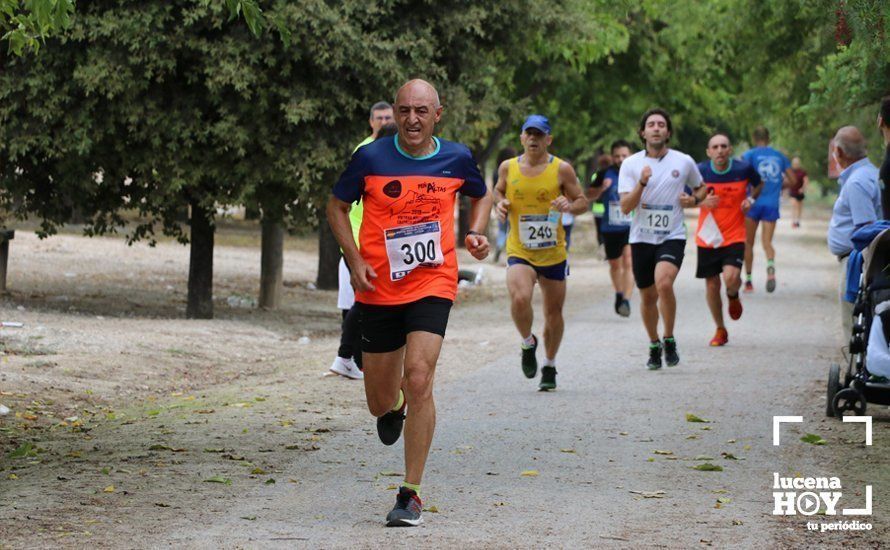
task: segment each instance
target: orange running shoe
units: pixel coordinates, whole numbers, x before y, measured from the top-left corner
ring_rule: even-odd
[[[714,336],[710,342],[710,346],[716,347],[725,345],[728,341],[728,331],[724,328],[718,328]]]
[[[738,320],[742,315],[743,311],[743,307],[739,297],[737,296],[729,298],[728,309],[729,316],[733,320]]]

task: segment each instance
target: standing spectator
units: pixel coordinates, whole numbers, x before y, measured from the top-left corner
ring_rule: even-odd
[[[855,126],[847,126],[838,130],[834,138],[835,146],[834,155],[842,171],[838,179],[840,187],[839,195],[834,205],[828,232],[828,242],[829,250],[838,257],[841,266],[840,273],[840,305],[844,334],[849,336],[852,326],[852,303],[845,301],[847,264],[849,256],[853,250],[852,235],[856,229],[873,222],[881,217],[881,195],[878,182],[878,169],[868,160],[865,138]]]
[[[795,181],[790,189],[790,195],[793,207],[792,222],[793,228],[799,228],[802,216],[802,207],[809,184],[808,173],[803,169],[800,157],[794,157],[791,164],[792,170],[795,176]]]

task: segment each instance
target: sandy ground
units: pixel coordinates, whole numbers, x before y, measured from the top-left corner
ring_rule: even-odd
[[[886,455],[890,415],[884,407],[873,406],[875,447],[864,448],[862,428],[824,418],[824,380],[829,362],[839,359],[835,295],[836,264],[824,249],[825,215],[819,212],[796,232],[783,220],[778,231],[779,290],[772,296],[763,292],[763,262],[755,265],[757,292],[745,298],[745,317],[730,326],[730,344],[721,350],[707,347],[713,328],[705,306],[702,282],[694,279],[694,249],[690,245],[678,285],[681,367],[647,373],[645,338],[636,307],[630,320],[614,316],[606,265],[595,257],[592,224],[584,219],[576,234],[567,308],[567,333],[559,359],[559,391],[543,394],[519,372],[517,337],[509,318],[503,268],[464,260],[466,267],[484,266],[485,284],[462,292],[452,316],[437,376],[439,425],[424,483],[425,525],[412,531],[381,528],[402,471],[401,445],[382,447],[364,405],[362,384],[323,376],[336,350],[339,322],[335,293],[306,289],[316,270],[312,240],[290,239],[285,257],[285,306],[275,313],[228,305],[228,297],[253,298],[258,287],[259,257],[256,232],[222,230],[215,258],[216,321],[183,320],[188,250],[172,243],[128,247],[119,240],[61,236],[42,241],[22,232],[13,240],[8,294],[0,307],[0,320],[24,322],[25,327],[1,331],[0,401],[13,411],[0,419],[0,541],[1,547],[383,547],[406,542],[436,547],[629,547],[879,545],[887,542]],[[780,519],[772,515],[772,474],[842,477],[846,507],[861,507],[860,487],[871,482],[875,493],[871,533],[808,533],[805,518]],[[771,416],[782,414],[804,415],[805,424],[783,428],[783,446],[771,446]],[[815,447],[799,440],[806,433],[820,434],[828,444]],[[724,467],[720,472],[698,471],[693,466],[707,462]],[[711,422],[687,423],[687,412]]]

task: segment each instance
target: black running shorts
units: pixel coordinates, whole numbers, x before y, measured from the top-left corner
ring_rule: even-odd
[[[359,308],[362,351],[369,353],[385,353],[398,350],[406,344],[408,333],[418,331],[434,333],[444,337],[450,312],[453,302],[447,299],[438,297],[428,297],[411,303],[396,305],[375,305],[356,303]]]
[[[607,260],[614,260],[619,258],[623,255],[624,248],[629,242],[629,229],[628,231],[610,232],[603,232],[602,234],[606,257]]]
[[[727,246],[718,248],[708,248],[698,247],[698,257],[696,275],[697,278],[707,278],[719,275],[723,271],[723,267],[728,265],[742,269],[744,262],[745,243],[734,243]]]
[[[655,284],[655,269],[658,262],[668,262],[676,265],[678,269],[682,266],[685,250],[686,239],[670,239],[660,244],[640,243],[632,243],[632,266],[637,288],[644,289]]]

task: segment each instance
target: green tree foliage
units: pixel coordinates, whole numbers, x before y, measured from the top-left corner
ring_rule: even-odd
[[[8,42],[9,51],[17,55],[21,55],[26,51],[38,52],[42,40],[53,33],[69,28],[71,21],[71,16],[74,11],[74,0],[0,0],[0,39]]]

